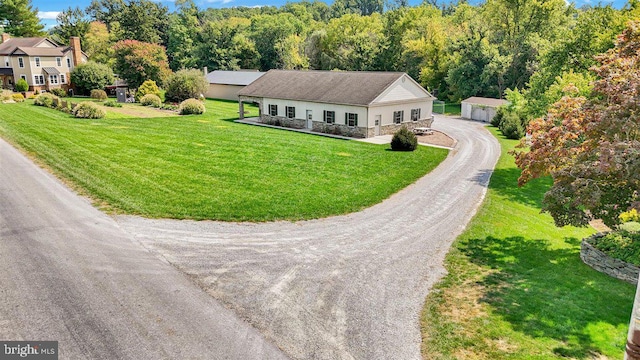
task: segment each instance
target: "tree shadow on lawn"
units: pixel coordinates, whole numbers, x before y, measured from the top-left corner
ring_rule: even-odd
[[[625,326],[628,322],[633,300],[633,286],[596,272],[581,262],[577,245],[580,240],[573,238],[564,241],[575,246],[568,248],[552,248],[547,240],[536,240],[513,237],[502,239],[489,237],[465,241],[459,245],[460,250],[469,257],[470,261],[484,267],[489,267],[493,270],[480,284],[487,289],[481,301],[491,304],[494,312],[510,323],[514,330],[535,338],[542,337],[561,341],[564,345],[552,350],[559,356],[583,359],[592,357],[594,353],[600,353],[596,340],[590,335],[596,333],[599,326]],[[622,353],[624,340],[618,345]]]

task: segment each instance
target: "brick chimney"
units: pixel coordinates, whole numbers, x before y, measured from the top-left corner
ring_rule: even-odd
[[[81,63],[82,55],[80,42],[80,38],[73,36],[75,37],[70,37],[70,46],[72,50],[73,59],[72,59],[74,67]]]
[[[9,34],[7,33],[3,33],[2,36],[2,43],[4,43],[5,42],[11,38]]]

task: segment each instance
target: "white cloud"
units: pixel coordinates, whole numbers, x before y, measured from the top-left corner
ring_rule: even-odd
[[[60,14],[60,11],[39,11],[38,13],[38,17],[41,19],[56,20],[58,15]]]
[[[212,3],[227,4],[232,2],[235,0],[205,0],[206,3]]]

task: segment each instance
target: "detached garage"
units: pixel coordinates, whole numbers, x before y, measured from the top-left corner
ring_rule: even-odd
[[[498,107],[508,104],[507,100],[491,98],[477,97],[471,97],[461,102],[461,110],[462,118],[486,122],[490,122],[495,115]]]
[[[205,95],[208,98],[232,100],[237,101],[239,91],[266,73],[255,70],[244,70],[232,71],[216,70],[207,74],[206,77],[209,82],[209,87]]]

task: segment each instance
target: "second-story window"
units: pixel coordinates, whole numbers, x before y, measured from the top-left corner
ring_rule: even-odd
[[[35,64],[36,67],[40,67],[41,66],[40,62],[40,58],[38,57],[36,57],[34,58]]]
[[[57,66],[60,66],[58,67],[62,66],[61,58],[60,57],[56,57],[56,62]]]

